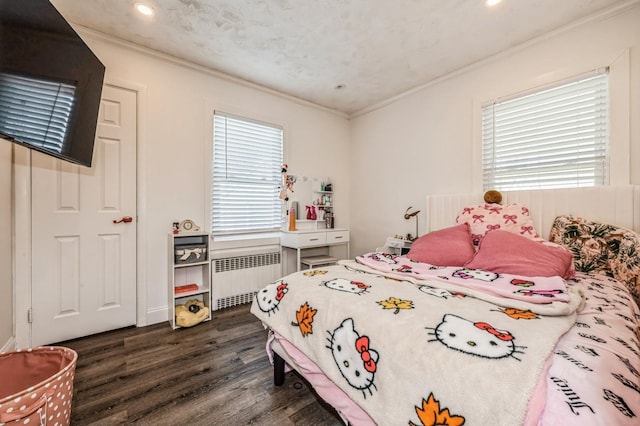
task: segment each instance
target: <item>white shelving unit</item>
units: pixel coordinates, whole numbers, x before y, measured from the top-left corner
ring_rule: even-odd
[[[209,234],[196,232],[181,232],[177,234],[169,233],[169,280],[170,322],[173,329],[181,328],[176,322],[176,306],[185,304],[189,300],[196,299],[202,301],[209,312],[208,318],[203,321],[211,320],[211,276],[209,254]],[[178,291],[186,286],[194,287],[186,291]]]
[[[333,228],[333,222],[330,224],[326,217],[329,215],[333,217],[333,191],[317,190],[313,190],[313,194],[314,198],[312,201],[319,219],[316,220],[316,229],[329,228]],[[324,212],[324,215],[321,213]]]

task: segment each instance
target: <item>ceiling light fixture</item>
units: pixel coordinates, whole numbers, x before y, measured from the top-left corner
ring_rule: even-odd
[[[496,5],[500,3],[502,1],[500,0],[485,0],[485,4],[487,7],[491,7]]]
[[[154,14],[154,10],[151,6],[141,3],[137,3],[133,6],[138,12],[146,16],[150,16]]]

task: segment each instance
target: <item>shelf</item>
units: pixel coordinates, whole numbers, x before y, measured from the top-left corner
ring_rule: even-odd
[[[174,267],[177,268],[190,267],[197,266],[206,265],[210,262],[207,260],[204,261],[187,263],[175,264]]]
[[[200,231],[180,231],[176,233],[171,233],[176,237],[189,237],[194,236],[198,237],[207,236],[209,235]]]
[[[320,210],[329,211],[333,210],[333,201],[334,203],[333,195],[333,191],[315,190],[312,193],[316,195],[313,197],[312,204],[315,207]]]
[[[205,294],[205,297],[209,297],[204,293],[210,293],[209,292],[208,288],[207,290],[200,290],[189,292],[175,294],[174,299],[174,305],[177,304],[182,304],[180,303],[175,303],[181,301],[181,299],[191,299],[197,296]]]
[[[210,291],[208,290],[199,290],[197,291],[188,292],[180,293],[173,293],[175,294],[175,298],[176,300],[183,297],[191,297],[205,293],[207,293]]]

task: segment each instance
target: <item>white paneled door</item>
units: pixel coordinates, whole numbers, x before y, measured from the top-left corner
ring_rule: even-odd
[[[32,346],[48,344],[135,324],[136,316],[136,92],[104,85],[98,121],[92,167],[79,166],[38,153],[34,151],[32,158]]]

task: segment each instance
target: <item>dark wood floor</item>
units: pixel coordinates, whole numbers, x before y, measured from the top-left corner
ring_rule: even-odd
[[[77,351],[79,355],[74,383],[74,397],[72,407],[72,425],[111,425],[136,423],[148,425],[341,425],[338,417],[321,403],[303,380],[293,373],[288,373],[284,385],[280,387],[273,386],[273,372],[265,353],[266,332],[256,318],[249,313],[249,304],[215,312],[212,320],[187,329],[172,330],[167,322],[141,328],[129,328],[59,343]]]

